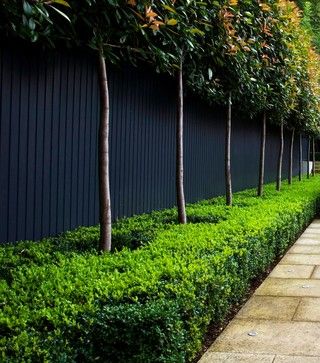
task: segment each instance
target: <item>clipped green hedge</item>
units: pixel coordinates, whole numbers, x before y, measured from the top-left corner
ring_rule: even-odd
[[[80,228],[57,237],[37,242],[26,242],[0,247],[0,362],[11,362],[186,362],[193,358],[201,346],[203,335],[211,321],[221,323],[232,305],[241,299],[253,278],[265,270],[277,257],[281,255],[316,214],[320,195],[320,178],[316,177],[284,188],[281,193],[275,192],[273,185],[267,186],[264,198],[256,198],[254,189],[235,194],[235,207],[226,207],[222,197],[187,206],[192,223],[183,226],[177,225],[175,211],[171,210],[125,219],[115,224],[114,239],[117,243],[117,250],[110,254],[100,255],[93,249],[98,237],[98,227]]]

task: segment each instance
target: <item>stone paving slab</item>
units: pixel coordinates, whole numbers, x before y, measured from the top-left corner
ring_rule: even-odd
[[[292,264],[311,265],[320,265],[320,255],[308,254],[289,254],[288,252],[280,262],[280,264]]]
[[[320,298],[302,298],[300,303],[293,318],[294,321],[305,321],[316,322],[320,322]]]
[[[311,229],[315,229],[320,228],[320,222],[316,222],[314,221],[305,229],[307,230]]]
[[[271,363],[274,361],[275,357],[274,355],[261,355],[251,354],[231,353],[208,352],[204,355],[200,361],[202,363]]]
[[[307,227],[306,230],[312,229],[316,229],[320,228],[320,222],[315,222],[315,221]]]
[[[299,297],[320,297],[320,280],[312,279],[314,280],[306,279],[285,279],[271,278],[267,278],[260,287],[256,290],[255,295],[274,296]]]
[[[278,278],[310,278],[314,270],[314,266],[312,265],[288,265],[282,264],[284,265],[277,265],[274,269],[270,274],[269,277]]]
[[[300,298],[282,297],[257,296],[253,296],[244,306],[239,312],[237,316],[238,319],[253,319],[276,320],[286,320],[290,321],[293,317],[300,302]]]
[[[300,237],[295,244],[296,245],[318,245],[316,246],[320,245],[320,240],[309,238],[304,237]]]
[[[308,230],[316,230],[320,228],[320,224],[318,223],[313,224],[312,225],[310,224],[305,230],[305,231]]]
[[[312,322],[285,322],[273,321],[251,320],[234,319],[219,337],[209,350],[216,352],[226,352],[267,354],[311,356],[320,356],[320,324]],[[248,334],[256,334],[254,337]]]
[[[320,363],[320,356],[316,357],[309,356],[311,357],[305,356],[276,356],[274,362],[275,363]]]
[[[320,233],[320,228],[307,228],[302,234],[301,236],[309,235],[311,234],[317,236],[315,237],[319,237]]]
[[[320,239],[320,235],[318,233],[312,232],[313,233],[309,232],[307,233],[303,233],[300,238],[302,237],[303,238],[318,239],[316,240]]]
[[[212,352],[202,358],[200,362],[203,363],[271,363],[269,362],[276,363],[320,363],[320,356],[316,357],[309,356],[298,356],[280,355],[276,356],[272,355],[251,354],[231,353],[224,353]]]
[[[287,252],[290,254],[320,254],[320,245],[300,245],[296,244]]]

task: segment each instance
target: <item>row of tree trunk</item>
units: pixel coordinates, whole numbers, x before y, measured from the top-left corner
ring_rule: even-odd
[[[225,172],[226,194],[226,204],[231,207],[232,203],[232,188],[231,165],[231,137],[232,115],[232,94],[229,92],[228,113],[226,124],[225,156]],[[262,196],[264,188],[265,161],[266,149],[267,123],[267,115],[265,111],[262,118],[261,135],[259,169],[259,178],[257,192],[257,196]],[[280,192],[282,181],[282,171],[284,148],[284,126],[281,122],[280,129],[280,144],[277,165],[276,190]],[[295,129],[293,128],[291,132],[289,152],[289,160],[288,183],[290,185],[292,184],[293,172],[293,157],[295,134]],[[302,181],[302,135],[299,133],[299,181]],[[312,137],[312,175],[315,176],[315,141]],[[311,177],[309,169],[311,149],[311,139],[309,136],[308,141],[308,146],[307,159],[308,163],[307,178]]]
[[[264,177],[265,158],[266,136],[266,113],[264,113],[263,117],[261,137],[260,156],[259,177],[259,181],[257,195],[261,197],[263,193]],[[277,167],[276,190],[281,191],[282,175],[283,156],[284,150],[284,127],[282,123],[280,126],[280,143],[278,159]],[[291,185],[292,183],[293,171],[293,157],[295,134],[295,129],[293,128],[291,132],[290,144],[289,149],[289,163],[288,180],[288,184]],[[308,138],[307,163],[307,178],[311,177],[310,176],[310,169],[309,171],[311,148],[311,141],[312,143],[312,175],[315,176],[315,142],[314,138]],[[303,135],[299,134],[299,181],[303,180],[302,179],[302,136]]]
[[[106,65],[105,58],[102,50],[100,50],[98,68],[100,91],[100,105],[99,146],[98,155],[99,165],[99,204],[100,234],[99,249],[102,251],[110,251],[112,246],[112,217],[111,208],[109,158],[109,144],[110,110],[109,90]],[[177,94],[178,108],[177,106],[176,141],[176,189],[178,216],[179,223],[183,224],[187,223],[186,209],[185,206],[184,181],[183,154],[183,124],[184,114],[183,59],[181,56],[180,68],[177,74],[178,87]]]
[[[231,139],[232,117],[232,95],[230,91],[229,95],[228,112],[226,124],[225,143],[225,173],[226,195],[226,204],[231,207],[232,203],[232,188],[231,165]],[[267,123],[267,115],[264,111],[262,119],[259,168],[259,178],[257,192],[257,196],[262,196],[264,188],[265,161],[266,149]],[[276,190],[280,192],[282,181],[282,172],[284,148],[284,126],[282,122],[280,125],[280,144],[277,165]],[[291,132],[289,152],[289,160],[288,183],[290,185],[292,184],[293,172],[293,157],[295,134],[295,129],[293,128]],[[310,137],[308,139],[307,163],[308,167],[307,174],[307,178],[310,178],[310,169],[309,171],[311,148],[311,142],[312,144],[312,175],[315,176],[315,139]],[[299,133],[299,181],[302,181],[302,135]]]
[[[109,117],[110,112],[109,91],[106,64],[102,49],[99,53],[99,63],[98,67],[100,90],[100,114],[99,137],[99,179],[100,225],[100,238],[99,247],[101,251],[110,251],[112,246],[112,221],[110,192],[109,157]],[[187,219],[185,203],[184,182],[183,134],[184,116],[184,98],[183,75],[183,62],[181,58],[179,71],[177,73],[177,106],[176,129],[176,192],[178,216],[179,223],[183,224],[187,223]],[[231,153],[232,106],[232,92],[228,93],[228,107],[226,124],[225,143],[225,169],[226,203],[228,206],[232,206],[232,198]],[[259,173],[258,196],[263,196],[265,165],[266,133],[267,133],[267,116],[264,112],[262,120]],[[282,170],[284,143],[284,127],[281,123],[280,130],[280,146],[277,169],[276,189],[280,192],[282,177]],[[293,148],[295,135],[295,131],[293,128],[290,143],[290,153],[288,183],[292,184]],[[299,138],[299,180],[302,180],[302,138],[300,133]],[[313,138],[312,142],[313,158],[313,176],[315,172],[315,144]],[[310,137],[308,143],[308,162],[310,157]],[[309,167],[307,175],[309,179]]]

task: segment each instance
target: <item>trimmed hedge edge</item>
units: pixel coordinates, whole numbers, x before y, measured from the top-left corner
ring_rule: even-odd
[[[8,362],[186,362],[191,360],[201,348],[203,336],[210,322],[220,324],[233,304],[241,300],[252,280],[264,271],[276,258],[280,257],[318,212],[320,196],[320,180],[318,176],[300,183],[296,182],[291,186],[285,186],[281,193],[275,192],[273,185],[267,186],[264,198],[256,198],[254,189],[235,194],[234,208],[225,207],[221,197],[188,206],[189,214],[193,214],[194,222],[183,226],[174,224],[171,210],[156,212],[119,221],[115,233],[123,243],[115,253],[99,255],[92,248],[99,227],[81,228],[58,237],[37,242],[21,242],[14,245],[4,245],[0,249],[0,361]],[[134,250],[123,246],[131,246],[132,234],[137,242]]]

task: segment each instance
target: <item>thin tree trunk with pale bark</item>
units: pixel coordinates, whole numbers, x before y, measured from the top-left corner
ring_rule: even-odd
[[[182,56],[181,54],[180,68],[178,72],[178,103],[177,114],[176,137],[176,191],[178,214],[178,219],[180,224],[186,224],[187,220],[185,204],[184,183],[184,167],[183,163],[184,159],[183,154],[183,125],[184,111],[183,88],[183,65]]]
[[[265,162],[265,157],[266,137],[266,112],[264,112],[263,116],[261,132],[260,154],[259,171],[259,178],[258,191],[257,195],[262,197],[263,193],[264,183]]]
[[[283,123],[281,123],[280,130],[280,145],[278,161],[277,174],[276,190],[279,191],[281,190],[282,172],[283,153],[284,147],[284,137],[283,132],[284,130]]]
[[[232,206],[232,201],[233,197],[232,192],[232,188],[231,167],[231,137],[232,115],[232,94],[233,93],[229,92],[228,109],[228,115],[226,125],[225,149],[225,173],[226,195],[226,202],[227,206]]]
[[[290,185],[292,184],[293,168],[293,149],[294,145],[295,129],[292,130],[292,131],[290,143],[290,147],[289,162],[289,167],[288,180],[288,184]]]
[[[99,143],[98,149],[99,169],[99,195],[100,217],[100,236],[99,247],[101,251],[110,251],[111,249],[112,230],[111,217],[110,181],[109,168],[109,111],[110,107],[109,100],[109,91],[105,59],[102,50],[99,53],[99,65],[98,70],[100,89],[100,119],[98,143]]]
[[[315,154],[315,140],[313,136],[312,141],[312,165],[313,163],[312,172],[312,176],[315,176],[315,169],[316,165]]]
[[[308,138],[307,153],[307,179],[311,178],[310,177],[310,159],[311,145],[311,141],[309,136]]]
[[[300,132],[299,137],[299,181],[303,180],[302,179],[302,136]]]

